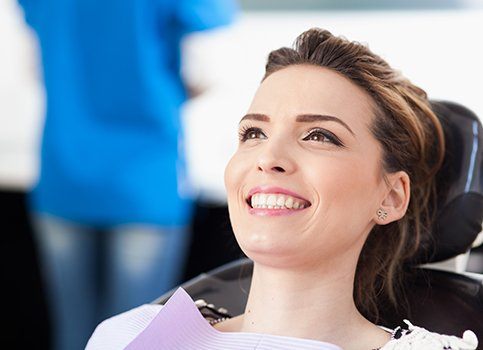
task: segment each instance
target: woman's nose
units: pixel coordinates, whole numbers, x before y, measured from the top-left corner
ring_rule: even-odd
[[[258,171],[269,173],[282,173],[289,174],[293,172],[295,168],[294,162],[289,153],[282,149],[275,150],[275,147],[267,145],[265,149],[259,155],[257,163]]]

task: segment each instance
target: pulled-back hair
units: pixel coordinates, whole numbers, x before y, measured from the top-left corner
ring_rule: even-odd
[[[385,173],[404,171],[410,176],[410,202],[405,216],[399,220],[385,225],[375,225],[368,237],[359,257],[354,284],[354,298],[359,311],[372,321],[377,323],[379,315],[380,300],[387,300],[396,308],[404,298],[400,293],[405,263],[411,260],[422,245],[427,245],[431,238],[430,233],[436,210],[435,175],[442,163],[444,154],[444,137],[441,125],[431,108],[425,91],[413,84],[362,44],[332,35],[329,31],[315,28],[305,32],[298,37],[293,48],[281,48],[270,53],[266,67],[264,79],[273,73],[288,66],[305,64],[325,67],[341,74],[366,91],[373,100],[374,114],[371,131],[382,147],[382,166]]]

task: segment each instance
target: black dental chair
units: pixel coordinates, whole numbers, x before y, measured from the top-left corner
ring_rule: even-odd
[[[441,333],[461,336],[464,330],[472,329],[483,343],[483,275],[475,274],[462,274],[422,267],[421,264],[443,261],[468,251],[482,228],[483,216],[483,129],[477,116],[464,107],[453,103],[435,101],[431,105],[443,124],[447,146],[444,164],[438,175],[438,191],[445,194],[440,200],[436,224],[434,230],[434,242],[429,246],[422,247],[419,255],[406,266],[413,272],[406,288],[410,309],[408,314],[398,314],[388,308],[381,318],[380,324],[390,327],[399,326],[406,317],[416,325]],[[249,259],[241,259],[201,275],[181,285],[194,299],[204,299],[208,302],[227,309],[232,316],[243,313],[247,298],[253,266]],[[158,298],[154,303],[164,303],[172,294],[174,290]]]

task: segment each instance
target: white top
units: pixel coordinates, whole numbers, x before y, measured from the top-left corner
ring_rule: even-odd
[[[102,322],[96,329],[87,345],[86,350],[150,349],[154,350],[171,349],[225,349],[249,350],[254,349],[286,350],[291,349],[316,350],[342,350],[337,346],[323,342],[312,340],[263,334],[235,332],[221,332],[212,327],[203,317],[187,293],[181,287],[170,299],[164,307],[160,305],[143,305]],[[408,328],[399,339],[392,339],[379,350],[441,350],[445,349],[460,350],[476,350],[478,342],[476,336],[472,331],[466,331],[462,338],[434,333],[413,325],[407,320]]]

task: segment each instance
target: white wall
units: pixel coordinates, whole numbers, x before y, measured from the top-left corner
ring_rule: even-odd
[[[37,62],[37,51],[35,38],[25,24],[23,18],[23,14],[15,0],[1,0],[0,5],[0,187],[5,188],[25,189],[30,187],[37,177],[38,168],[37,153],[39,132],[43,114],[44,100]]]

